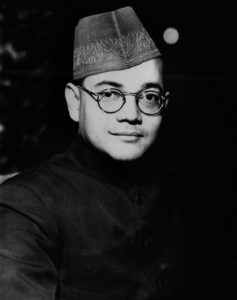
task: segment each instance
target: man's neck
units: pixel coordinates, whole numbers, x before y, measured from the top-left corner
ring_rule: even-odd
[[[159,165],[155,148],[150,149],[142,158],[132,161],[122,161],[116,160],[104,153],[100,151],[84,140],[79,136],[75,139],[74,146],[73,146],[75,150],[73,150],[75,156],[79,161],[82,166],[87,169],[98,175],[106,178],[110,181],[115,181],[133,184],[147,183],[151,182],[155,180],[159,177]]]

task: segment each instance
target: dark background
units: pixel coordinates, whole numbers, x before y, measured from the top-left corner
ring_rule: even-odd
[[[112,1],[108,4],[102,1],[71,1],[67,0],[55,1],[17,1],[1,0],[0,5],[0,174],[6,174],[28,168],[67,148],[76,133],[76,125],[69,119],[64,98],[64,89],[66,82],[71,80],[73,39],[74,28],[79,18],[91,14],[104,12],[128,5],[132,6],[164,55],[166,88],[171,92],[170,104],[166,113],[160,138],[163,145],[163,160],[167,161],[174,176],[171,194],[173,199],[177,200],[185,210],[197,257],[196,263],[199,267],[199,274],[205,279],[207,290],[215,290],[216,299],[235,299],[226,297],[235,290],[236,282],[236,204],[236,132],[237,126],[236,111],[236,86],[237,22],[235,7],[226,1],[218,3],[196,2],[191,1],[187,3],[166,1]],[[170,46],[163,41],[163,31],[170,26],[178,28],[180,36],[178,43]]]

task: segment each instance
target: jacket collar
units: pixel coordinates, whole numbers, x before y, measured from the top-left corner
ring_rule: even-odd
[[[140,184],[156,182],[159,178],[159,164],[156,158],[157,156],[153,149],[146,155],[141,159],[134,162],[123,162],[117,161],[104,154],[96,149],[91,145],[85,141],[78,135],[75,139],[71,145],[68,150],[68,154],[72,161],[78,166],[82,168],[87,172],[94,176],[98,177],[112,183],[116,185],[136,185]]]

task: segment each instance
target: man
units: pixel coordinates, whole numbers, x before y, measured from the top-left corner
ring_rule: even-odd
[[[33,170],[24,172],[8,180],[2,184],[0,195],[1,204],[0,289],[0,299],[82,299],[91,300],[110,299],[177,299],[182,290],[182,272],[180,266],[183,258],[182,237],[176,215],[162,197],[162,184],[157,155],[158,133],[161,126],[164,110],[168,102],[168,92],[164,91],[162,72],[162,62],[160,52],[131,7],[126,7],[111,12],[90,16],[80,20],[75,31],[73,83],[66,84],[65,94],[70,117],[79,124],[79,134],[70,148],[64,153],[57,156]]]

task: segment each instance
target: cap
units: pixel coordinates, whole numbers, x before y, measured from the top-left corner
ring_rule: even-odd
[[[109,71],[127,69],[146,61],[161,56],[161,54],[156,45],[137,16],[132,7],[128,6],[109,12],[88,16],[80,20],[75,28],[74,45],[73,74],[73,79],[76,80],[92,75]]]

